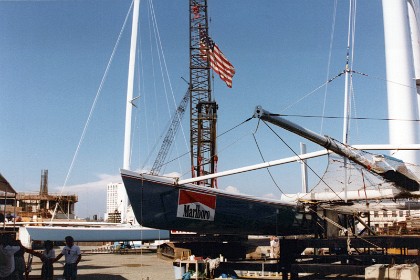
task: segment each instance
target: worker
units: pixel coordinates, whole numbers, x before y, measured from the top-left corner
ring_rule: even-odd
[[[279,251],[280,247],[279,240],[277,236],[272,236],[270,239],[270,258],[278,258],[279,256]]]
[[[53,248],[54,246],[53,242],[47,239],[44,243],[44,249],[42,253],[33,250],[29,250],[28,248],[27,252],[41,259],[42,263],[41,274],[41,278],[44,280],[53,280],[54,277],[53,262],[55,258],[55,252]]]
[[[14,254],[20,250],[21,250],[21,246],[13,244],[13,240],[9,234],[2,234],[0,237],[0,280],[12,280],[16,279],[14,271],[15,271],[15,263]]]
[[[17,246],[20,248],[19,249],[14,255],[15,268],[14,271],[15,278],[18,280],[25,280],[26,265],[24,257],[24,255],[27,250],[22,244],[20,240],[14,240],[14,241],[11,246]]]
[[[55,262],[59,260],[62,256],[65,256],[65,262],[64,271],[63,275],[66,280],[75,280],[77,277],[77,266],[81,259],[81,252],[79,246],[75,245],[74,244],[74,240],[72,236],[66,236],[65,239],[66,246],[63,249],[59,255],[55,258],[53,262]]]

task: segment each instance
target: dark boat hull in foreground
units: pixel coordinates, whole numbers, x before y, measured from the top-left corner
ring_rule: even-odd
[[[259,235],[291,235],[312,233],[310,218],[306,215],[300,213],[296,204],[232,193],[216,189],[198,186],[193,184],[177,185],[174,179],[165,177],[141,174],[126,170],[121,170],[122,178],[135,215],[139,223],[144,226],[153,228],[204,233]]]

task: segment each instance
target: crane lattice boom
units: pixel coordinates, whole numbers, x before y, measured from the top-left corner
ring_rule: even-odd
[[[190,94],[190,89],[188,89],[184,96],[173,117],[169,128],[164,139],[160,149],[157,157],[151,169],[150,174],[154,175],[158,175],[165,162],[166,158],[168,154],[173,141],[177,132],[179,128],[180,123],[182,119],[187,105],[189,100]]]

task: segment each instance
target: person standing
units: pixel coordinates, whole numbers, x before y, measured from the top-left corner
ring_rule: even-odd
[[[21,246],[17,246],[13,243],[13,239],[9,235],[5,234],[0,236],[0,280],[12,280],[16,279],[14,273],[15,269],[15,265],[14,254],[20,250],[21,250]]]
[[[61,252],[53,261],[54,262],[58,261],[62,256],[65,256],[65,262],[64,271],[63,275],[66,280],[75,280],[77,277],[77,266],[81,259],[81,252],[79,246],[75,245],[74,244],[74,240],[72,236],[66,236],[65,239],[66,245]]]
[[[43,263],[42,267],[42,271],[41,273],[42,279],[47,280],[53,280],[54,273],[53,268],[53,261],[55,258],[55,252],[53,248],[53,242],[49,240],[48,240],[44,242],[44,251],[43,251],[41,259]]]
[[[53,242],[49,240],[48,240],[44,242],[44,249],[42,253],[29,249],[28,248],[27,252],[41,259],[42,263],[41,274],[41,278],[44,280],[53,280],[54,273],[53,268],[53,262],[56,256],[55,257],[55,252],[53,248]]]
[[[22,244],[20,240],[16,240],[11,244],[20,248],[14,255],[15,268],[14,273],[15,276],[17,280],[25,280],[26,266],[24,255],[27,250]]]
[[[279,256],[279,241],[277,236],[272,236],[270,239],[270,258],[278,258]]]

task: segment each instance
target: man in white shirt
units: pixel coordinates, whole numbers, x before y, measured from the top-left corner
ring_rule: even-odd
[[[12,246],[10,245],[12,241],[11,237],[7,234],[3,234],[5,235],[0,235],[0,279],[3,280],[10,280],[15,279],[14,273],[15,267],[14,254],[20,250],[22,248],[19,246]]]
[[[272,236],[270,242],[270,258],[278,258],[279,256],[279,242],[278,237],[274,236]]]
[[[73,237],[69,236],[68,235],[65,239],[66,245],[63,249],[61,253],[54,259],[54,262],[58,261],[62,256],[65,256],[65,262],[64,271],[63,275],[66,280],[75,280],[77,277],[77,266],[81,259],[81,252],[79,246],[75,245],[74,246],[74,241]]]

